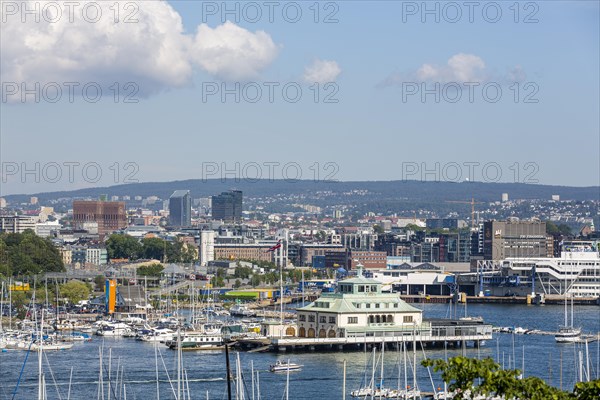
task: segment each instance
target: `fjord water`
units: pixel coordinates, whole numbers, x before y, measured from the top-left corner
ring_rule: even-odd
[[[117,366],[121,372],[118,380],[124,382],[128,399],[157,399],[156,370],[154,344],[122,338],[103,338],[95,336],[92,342],[78,343],[70,350],[44,353],[44,362],[48,399],[67,399],[70,373],[73,366],[71,399],[98,399],[99,348],[104,347],[104,382],[108,380],[108,353],[112,353],[111,374],[113,398],[123,399],[122,386],[115,387]],[[289,360],[304,365],[303,371],[290,373],[289,399],[341,398],[343,361],[347,361],[347,399],[351,390],[358,388],[365,376],[369,382],[371,376],[370,351],[341,352],[333,350],[328,352],[276,353],[240,353],[246,389],[245,399],[252,399],[250,366],[252,362],[260,374],[261,399],[284,399],[286,375],[269,373],[267,368],[278,359]],[[578,352],[582,350],[585,364],[585,344],[556,344],[552,335],[519,335],[494,333],[494,338],[479,349],[470,346],[466,348],[466,355],[472,357],[492,357],[507,368],[522,368],[524,355],[525,376],[537,375],[556,387],[560,386],[562,365],[562,388],[572,390],[579,369]],[[468,306],[468,315],[481,316],[494,326],[527,328],[553,332],[564,322],[564,308],[560,306],[541,306],[472,304]],[[222,399],[227,399],[224,352],[184,352],[183,359],[192,399],[207,399]],[[26,356],[26,351],[7,351],[0,354],[0,399],[11,399]],[[169,384],[166,369],[172,381],[176,379],[176,353],[158,343],[159,356],[158,361],[161,399],[175,399],[174,391]],[[37,353],[31,352],[24,368],[19,389],[14,399],[37,399]],[[600,306],[575,306],[574,325],[582,327],[585,333],[600,333]],[[402,353],[385,349],[384,387],[398,388],[398,364],[403,365]],[[416,304],[423,309],[426,317],[449,317],[450,307],[440,304]],[[589,343],[589,363],[593,378],[598,376],[599,359],[598,342]],[[417,365],[418,386],[424,391],[433,391],[426,368]],[[428,358],[445,358],[445,350],[425,350]],[[463,349],[447,348],[448,357],[461,354]],[[435,386],[444,386],[438,374],[432,372]],[[233,370],[237,353],[233,351],[230,355]],[[412,387],[412,372],[409,365],[408,382]],[[460,304],[456,312],[461,317],[465,312]],[[417,363],[424,357],[419,349],[417,356]],[[375,376],[379,380],[381,370],[378,366]],[[400,372],[401,384],[404,385],[404,372]],[[108,389],[105,384],[104,395],[108,398]],[[412,360],[411,350],[407,359]]]

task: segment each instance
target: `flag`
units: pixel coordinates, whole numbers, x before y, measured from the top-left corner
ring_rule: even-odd
[[[266,252],[272,252],[280,248],[281,248],[282,244],[281,243],[281,238],[277,243],[277,244],[268,249]]]

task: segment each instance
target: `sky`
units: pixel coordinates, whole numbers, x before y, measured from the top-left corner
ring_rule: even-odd
[[[252,2],[160,1],[122,1],[26,2],[1,0],[0,71],[1,83],[0,124],[1,194],[32,193],[128,183],[217,178],[235,179],[396,180],[515,182],[591,187],[600,183],[600,62],[599,3],[595,1],[479,2],[344,1]]]

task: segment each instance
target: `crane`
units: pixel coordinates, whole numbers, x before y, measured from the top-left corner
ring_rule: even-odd
[[[475,202],[474,198],[471,198],[471,201],[454,201],[448,200],[444,202],[448,203],[469,204],[471,205],[471,229],[473,230],[475,227],[475,204],[486,204],[483,202]]]

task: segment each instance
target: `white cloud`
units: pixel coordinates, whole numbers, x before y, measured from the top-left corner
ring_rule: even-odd
[[[261,71],[271,63],[277,55],[278,49],[269,35],[263,31],[252,33],[228,21],[214,29],[205,24],[199,25],[192,49],[193,61],[212,74],[227,80],[244,80],[258,77]]]
[[[221,79],[245,79],[256,78],[277,56],[277,47],[267,33],[260,31],[253,33],[228,22],[213,29],[205,25],[199,26],[196,35],[189,35],[184,32],[181,16],[165,1],[120,2],[120,22],[114,23],[114,2],[93,2],[81,1],[75,9],[73,21],[69,21],[68,10],[63,8],[61,18],[56,22],[49,22],[53,17],[41,13],[40,22],[36,23],[33,16],[28,15],[25,23],[21,22],[21,13],[10,15],[2,7],[0,78],[2,82],[26,83],[31,86],[36,82],[43,84],[50,82],[95,82],[107,87],[114,83],[136,82],[139,86],[140,95],[149,95],[162,90],[190,85],[195,65]],[[101,17],[94,24],[82,18],[81,11],[87,2],[101,6]],[[21,8],[33,9],[37,2],[42,10],[50,2],[28,1],[15,3]],[[138,10],[133,17],[138,22],[126,23],[123,19],[133,10],[125,4],[135,4]]]
[[[451,82],[460,84],[469,83],[479,83],[481,84],[494,81],[501,84],[510,84],[514,82],[522,82],[526,77],[525,72],[521,66],[516,66],[511,68],[504,74],[499,74],[488,68],[484,60],[480,57],[476,55],[463,53],[458,53],[449,58],[445,65],[439,65],[427,63],[423,64],[415,70],[407,72],[398,72],[390,74],[385,80],[377,86],[382,87],[400,85],[407,82],[434,83],[446,84]]]
[[[320,60],[318,59],[313,61],[313,63],[305,68],[303,78],[307,83],[320,83],[335,82],[337,78],[341,72],[341,69],[338,64],[334,61]]]
[[[453,56],[447,61],[447,65],[439,66],[428,64],[423,64],[416,72],[417,79],[421,81],[454,82],[481,82],[485,77],[485,63],[479,56],[469,54],[460,53]]]

